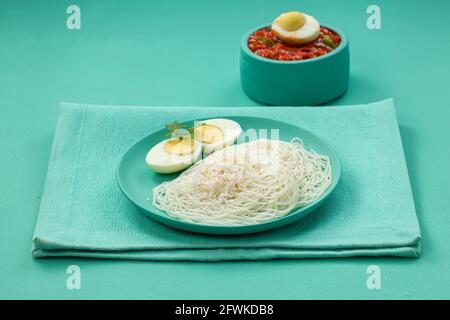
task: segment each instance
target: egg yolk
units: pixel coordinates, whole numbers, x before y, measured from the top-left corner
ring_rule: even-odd
[[[192,139],[186,138],[184,139],[174,139],[167,142],[164,147],[166,152],[177,155],[185,155],[193,153],[194,149],[194,140]]]
[[[298,12],[289,12],[281,15],[277,18],[276,23],[284,30],[289,32],[297,30],[301,28],[305,23],[305,17],[302,13]]]
[[[224,135],[222,131],[222,130],[215,126],[206,124],[204,124],[195,128],[194,135],[197,139],[203,142],[209,144],[219,142],[224,140]]]

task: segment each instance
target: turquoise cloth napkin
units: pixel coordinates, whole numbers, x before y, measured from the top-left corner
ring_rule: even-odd
[[[121,259],[218,261],[225,260],[253,260],[283,258],[321,258],[367,256],[387,256],[418,257],[420,249],[420,233],[393,102],[388,100],[366,105],[327,107],[239,107],[217,108],[191,107],[135,107],[99,106],[65,103],[61,105],[39,214],[33,239],[33,257],[57,257],[68,256]],[[289,122],[313,132],[333,147],[341,159],[343,168],[341,181],[329,200],[318,210],[303,220],[277,230],[244,236],[219,236],[201,235],[172,229],[152,220],[141,213],[123,196],[115,180],[115,170],[122,154],[129,146],[145,135],[164,126],[168,122],[208,117],[232,116],[233,115],[255,115]]]

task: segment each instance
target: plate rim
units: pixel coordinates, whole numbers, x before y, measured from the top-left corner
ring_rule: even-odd
[[[160,213],[153,212],[149,209],[144,207],[127,192],[122,182],[120,175],[120,171],[124,159],[131,150],[148,137],[155,134],[164,129],[163,127],[147,134],[138,139],[125,150],[121,155],[115,170],[115,178],[123,195],[134,205],[148,217],[158,222],[171,227],[195,233],[219,235],[239,235],[267,231],[281,227],[294,222],[307,216],[315,211],[331,194],[335,189],[339,183],[342,175],[342,164],[338,155],[329,144],[312,132],[297,125],[287,121],[258,116],[252,116],[230,115],[228,116],[217,116],[217,118],[222,118],[237,121],[232,118],[262,119],[267,121],[276,122],[295,127],[307,133],[320,142],[326,148],[331,151],[336,162],[333,166],[337,167],[336,178],[334,180],[332,175],[332,182],[328,189],[318,198],[314,201],[305,206],[294,209],[287,214],[279,218],[261,223],[248,225],[227,226],[211,225],[188,222],[170,216],[165,212],[156,208],[153,209],[162,212]],[[182,124],[210,119],[211,117],[200,118],[185,120],[178,122]],[[199,230],[191,230],[194,229],[206,229],[209,231]],[[307,212],[304,216],[300,216],[302,212]],[[335,170],[332,166],[332,172]]]

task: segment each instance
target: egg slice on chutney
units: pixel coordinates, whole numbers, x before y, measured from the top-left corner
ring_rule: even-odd
[[[179,137],[173,137],[157,144],[149,150],[146,156],[146,162],[149,168],[158,173],[168,174],[184,170],[200,158],[202,149],[202,143],[184,135]]]
[[[295,45],[299,45],[315,41],[320,36],[320,23],[313,17],[304,13],[298,12],[288,12],[282,14],[272,23],[271,27],[277,38],[286,43]]]
[[[202,143],[203,152],[208,154],[233,144],[242,133],[242,129],[240,125],[235,121],[228,119],[218,118],[216,119],[210,119],[201,121],[196,123],[194,131],[194,138]]]

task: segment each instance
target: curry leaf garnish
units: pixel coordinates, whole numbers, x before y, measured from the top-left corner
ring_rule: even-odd
[[[170,123],[167,123],[165,126],[168,131],[166,134],[166,135],[175,139],[176,138],[178,138],[180,141],[184,139],[189,134],[187,130],[184,125],[182,125],[176,121]]]
[[[323,41],[325,44],[333,49],[335,49],[337,46],[330,36],[329,35],[325,35],[323,38]]]
[[[176,121],[172,122],[165,125],[166,129],[169,131],[169,135],[170,134],[174,131],[178,129],[180,129],[184,127],[184,126],[180,124]]]
[[[194,137],[194,132],[197,127],[205,125],[201,123],[199,124],[190,126],[186,126],[181,124],[176,121],[173,122],[169,123],[168,122],[165,126],[168,131],[166,135],[170,137],[177,138],[181,141],[185,139],[191,139],[191,137]]]
[[[256,40],[270,47],[274,46],[275,44],[276,43],[272,40],[264,36],[259,36],[255,38],[257,39]]]

